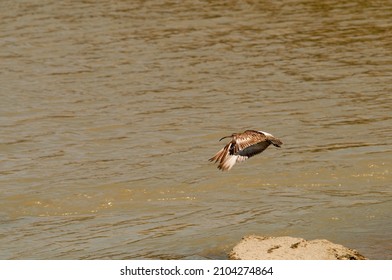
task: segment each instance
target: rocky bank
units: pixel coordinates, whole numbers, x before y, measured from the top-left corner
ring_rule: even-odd
[[[323,239],[312,240],[310,241],[300,238],[290,237],[269,237],[250,235],[251,236],[246,236],[233,248],[229,255],[229,259],[240,260],[365,260],[365,257],[355,250],[347,248],[341,245],[333,243],[327,240]]]

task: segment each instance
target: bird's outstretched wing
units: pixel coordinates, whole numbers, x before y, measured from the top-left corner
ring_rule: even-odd
[[[255,155],[259,154],[265,150],[270,144],[270,142],[268,141],[262,141],[247,147],[244,149],[239,151],[237,154],[244,157],[249,158]]]
[[[248,152],[243,153],[242,156],[246,156],[249,152],[250,156],[252,156],[256,154],[256,149],[257,147],[261,148],[265,145],[258,146],[251,148],[251,147],[260,143],[267,143],[267,146],[259,152],[258,153],[262,152],[265,148],[267,148],[270,143],[267,140],[267,136],[257,131],[251,130],[247,130],[243,133],[234,135],[233,137],[233,141],[235,142],[233,149],[232,154],[239,154],[244,151],[247,150]]]

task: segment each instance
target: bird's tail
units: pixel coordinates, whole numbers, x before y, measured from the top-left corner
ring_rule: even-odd
[[[283,142],[279,139],[275,137],[269,136],[268,135],[267,140],[268,140],[276,147],[281,147],[282,144],[283,146]]]

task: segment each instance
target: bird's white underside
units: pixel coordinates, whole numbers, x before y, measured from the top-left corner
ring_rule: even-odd
[[[230,170],[237,162],[239,163],[244,161],[248,159],[249,158],[245,156],[235,155],[230,155],[228,160],[224,163],[224,167],[228,169],[226,170]]]
[[[234,155],[229,156],[229,159],[225,161],[227,162],[224,163],[224,168],[228,170],[229,170],[234,166],[237,161],[238,156]]]

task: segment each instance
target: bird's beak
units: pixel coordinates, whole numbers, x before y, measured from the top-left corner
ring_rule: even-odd
[[[219,141],[220,141],[226,138],[233,137],[231,136],[224,136],[226,137],[222,137]]]

